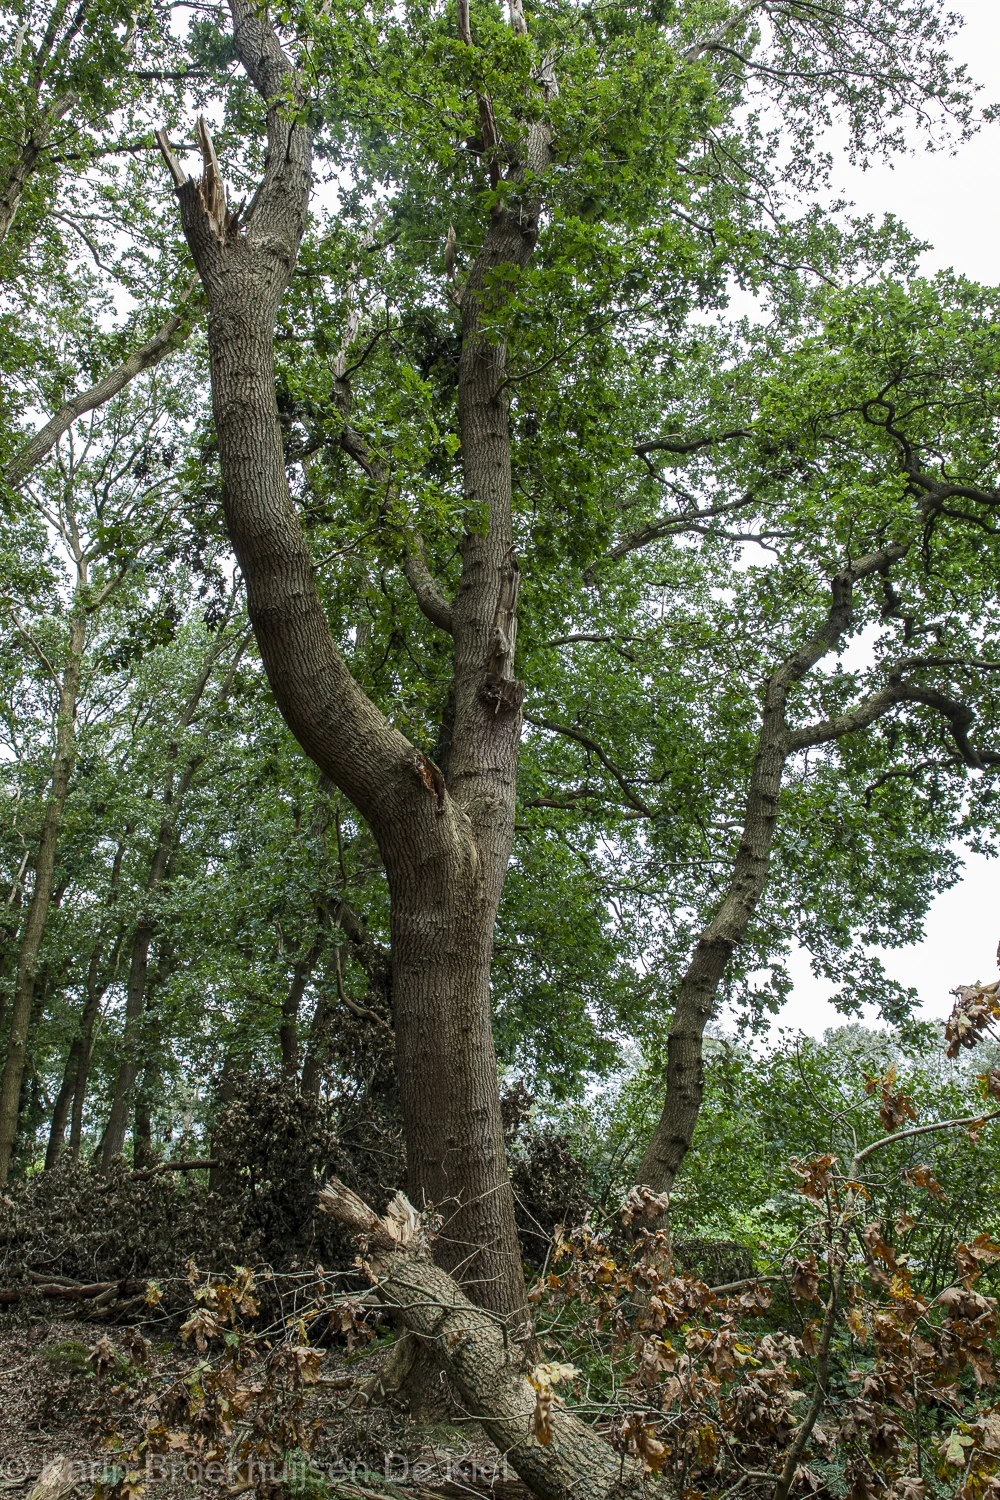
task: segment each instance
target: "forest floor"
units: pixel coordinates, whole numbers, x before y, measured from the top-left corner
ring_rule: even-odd
[[[80,1479],[74,1495],[85,1500],[116,1458],[107,1436],[117,1430],[128,1438],[139,1431],[136,1404],[127,1390],[102,1381],[100,1391],[87,1355],[105,1332],[117,1346],[128,1331],[81,1322],[41,1318],[0,1318],[0,1498],[23,1500],[49,1461],[68,1457]],[[494,1496],[498,1500],[527,1500],[528,1493],[473,1422],[420,1425],[385,1404],[352,1411],[343,1393],[319,1388],[310,1396],[308,1417],[316,1432],[308,1458],[293,1459],[274,1472],[274,1494],[305,1500],[376,1500],[414,1500],[418,1497]],[[234,1495],[225,1475],[192,1470],[181,1454],[152,1461],[160,1467],[143,1475],[146,1493],[157,1500],[174,1500],[193,1495]],[[154,1380],[179,1368],[177,1340],[153,1341],[148,1361]]]

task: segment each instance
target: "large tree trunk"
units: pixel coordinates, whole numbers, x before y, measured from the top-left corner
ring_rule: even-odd
[[[53,771],[35,863],[34,884],[20,943],[5,1064],[0,1082],[0,1186],[6,1185],[18,1122],[20,1093],[24,1074],[34,988],[42,940],[51,904],[60,830],[76,751],[75,724],[83,654],[86,641],[86,617],[79,611],[71,617],[67,654],[59,687]]]
[[[462,586],[455,606],[456,724],[447,784],[437,767],[390,724],[355,682],[334,644],[314,580],[314,565],[289,491],[275,397],[273,351],[275,318],[304,230],[311,179],[311,143],[307,128],[290,122],[283,97],[298,80],[266,18],[242,0],[231,0],[237,54],[267,104],[269,153],[265,176],[242,225],[229,214],[207,130],[199,126],[205,169],[200,184],[187,179],[160,136],[177,188],[186,235],[208,296],[211,379],[227,525],[246,585],[250,617],[277,704],[302,747],[366,817],[385,862],[391,897],[393,1014],[411,1193],[421,1203],[433,1201],[446,1220],[443,1258],[468,1276],[471,1289],[485,1305],[517,1320],[524,1317],[524,1284],[504,1152],[490,1012],[489,970],[495,918],[513,831],[515,767],[520,726],[519,691],[512,672],[516,570],[512,550],[506,397],[500,388],[503,354],[476,336],[477,285],[470,286],[465,324],[463,444],[468,439],[466,490],[490,515],[488,534],[466,538]],[[512,257],[522,265],[534,241],[534,227],[520,229],[517,210],[500,215],[488,235],[478,281]],[[447,629],[450,611],[439,599],[424,611]]]
[[[521,1319],[524,1314],[524,1283],[504,1142],[491,1021],[490,968],[496,907],[473,870],[454,872],[443,859],[401,878],[390,863],[393,1008],[399,1097],[406,1144],[408,1192],[421,1207],[433,1206],[444,1217],[435,1251],[442,1265],[458,1274],[472,1297],[484,1307]]]

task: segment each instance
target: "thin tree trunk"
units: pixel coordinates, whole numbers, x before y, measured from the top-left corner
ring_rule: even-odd
[[[699,937],[693,956],[679,984],[668,1042],[666,1094],[661,1116],[638,1169],[637,1180],[658,1192],[669,1191],[691,1143],[704,1092],[703,1033],[713,1013],[718,989],[735,947],[742,941],[764,890],[777,823],[780,784],[788,753],[782,704],[769,703],[765,713],[749,789],[743,831],[728,889],[719,911]]]
[[[36,858],[34,885],[20,943],[5,1064],[0,1082],[0,1186],[6,1185],[17,1128],[21,1085],[24,1074],[33,992],[42,940],[51,903],[60,830],[76,752],[75,723],[83,653],[86,641],[86,619],[81,611],[71,616],[69,645],[59,690],[53,771]]]
[[[121,1060],[116,1079],[112,1104],[100,1148],[100,1163],[103,1171],[107,1171],[115,1157],[123,1154],[127,1132],[131,1097],[140,1066],[139,1035],[145,1010],[149,955],[155,927],[153,917],[147,912],[141,916],[133,935],[126,991],[125,1023],[121,1046]],[[173,840],[174,820],[168,817],[162,821],[147,883],[147,896],[153,896],[162,881]]]
[[[302,1068],[301,1079],[301,1088],[303,1095],[316,1097],[319,1093],[326,1052],[330,1007],[327,1001],[325,991],[321,990],[317,998],[310,1026],[305,1058]]]
[[[106,933],[102,931],[92,950],[85,983],[85,999],[77,1029],[71,1042],[60,1090],[54,1106],[45,1161],[45,1171],[51,1170],[57,1163],[63,1151],[66,1128],[82,1079],[84,1091],[92,1046],[94,1030],[102,999],[107,990],[110,977],[101,983],[99,978],[106,942]],[[112,870],[109,903],[115,899],[124,849],[123,843],[118,846]]]
[[[743,941],[765,889],[778,821],[780,788],[786,762],[794,751],[853,731],[872,719],[856,714],[845,715],[836,725],[823,724],[796,731],[788,728],[786,713],[789,691],[838,643],[851,626],[854,582],[875,573],[883,573],[908,550],[904,544],[891,544],[883,550],[860,559],[831,579],[831,605],[821,628],[772,672],[766,690],[760,734],[748,792],[743,830],[728,888],[718,911],[699,938],[690,963],[679,984],[669,1038],[665,1098],[662,1111],[636,1174],[638,1183],[669,1193],[693,1138],[704,1093],[703,1033],[714,1009],[718,989],[735,948]],[[897,699],[884,692],[871,700],[881,714]]]
[[[95,1011],[93,1024],[82,1039],[74,1088],[70,1121],[70,1157],[74,1164],[80,1162],[82,1150],[83,1118],[99,1015],[99,1004]]]
[[[297,1080],[299,1068],[299,1016],[302,1000],[325,943],[326,934],[322,925],[308,953],[294,965],[292,979],[285,999],[282,1005],[279,1033],[282,1077],[287,1081]]]
[[[95,985],[94,991],[88,993],[88,1001],[80,1031],[80,1042],[74,1086],[70,1124],[70,1154],[74,1164],[80,1160],[82,1149],[83,1114],[85,1106],[89,1079],[101,1009],[101,1002],[110,982],[110,978],[101,985]]]
[[[80,1039],[78,1034],[71,1043],[60,1089],[54,1104],[46,1153],[44,1170],[49,1171],[57,1164],[64,1143],[66,1127],[69,1117],[79,1063]]]
[[[133,1137],[133,1164],[136,1170],[150,1166],[154,1163],[152,1120],[152,1099],[155,1086],[159,1076],[159,1069],[150,1062],[144,1070],[137,1093],[134,1116]]]
[[[74,1078],[70,1127],[70,1158],[75,1164],[81,1159],[83,1115],[102,999],[116,973],[121,941],[120,936],[114,947],[107,976],[103,983],[98,983],[97,967],[92,964],[88,971],[88,983],[86,1003],[80,1027],[76,1072]],[[109,909],[117,902],[126,843],[124,839],[118,845],[112,867],[108,896]],[[125,831],[127,837],[133,832],[130,825]]]
[[[110,1111],[99,1153],[102,1170],[107,1171],[113,1159],[124,1152],[132,1096],[141,1063],[140,1047],[142,1023],[146,1005],[146,993],[150,951],[156,928],[155,918],[148,905],[140,915],[131,945],[121,1057]],[[175,762],[180,744],[176,740],[170,747],[162,802],[165,809],[160,825],[147,879],[147,898],[153,897],[162,883],[175,839],[177,821],[181,805],[203,760],[201,754],[192,757],[175,783]],[[189,727],[225,644],[225,635],[221,633],[208,653],[179,718],[178,733]],[[246,644],[244,637],[212,707],[218,707],[228,695],[235,670]]]
[[[6,909],[0,921],[0,1046],[4,1041],[9,1009],[6,987],[7,976],[14,964],[17,947],[16,941],[20,927],[23,902],[23,881],[29,857],[27,851],[23,858],[6,904]]]
[[[139,1042],[141,1073],[136,1090],[133,1117],[133,1167],[137,1169],[154,1165],[152,1114],[154,1098],[162,1072],[159,1003],[159,994],[164,984],[177,967],[178,959],[176,951],[169,947],[160,957],[155,970],[146,985],[144,1011]]]

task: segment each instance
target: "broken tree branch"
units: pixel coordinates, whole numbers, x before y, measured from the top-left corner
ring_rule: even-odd
[[[430,1251],[433,1236],[428,1224],[398,1192],[383,1219],[339,1180],[333,1179],[319,1195],[319,1207],[360,1238],[363,1254],[379,1298],[445,1370],[459,1395],[532,1492],[546,1500],[567,1500],[585,1493],[592,1500],[622,1500],[655,1495],[660,1487],[558,1401],[551,1398],[548,1442],[536,1438],[534,1420],[538,1387],[532,1383],[525,1353],[524,1331],[514,1339],[498,1317],[472,1304],[456,1281],[432,1262]]]

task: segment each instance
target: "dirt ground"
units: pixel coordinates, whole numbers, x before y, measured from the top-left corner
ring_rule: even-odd
[[[47,1463],[60,1456],[72,1460],[77,1477],[76,1500],[86,1500],[116,1459],[108,1444],[108,1430],[138,1434],[143,1415],[127,1397],[120,1400],[95,1378],[89,1354],[105,1334],[117,1348],[125,1348],[131,1335],[127,1329],[23,1314],[0,1318],[0,1498],[23,1500]],[[474,1423],[460,1418],[434,1426],[418,1426],[401,1411],[382,1404],[354,1411],[343,1392],[319,1388],[309,1398],[309,1419],[316,1426],[310,1453],[282,1463],[266,1476],[271,1494],[296,1500],[366,1500],[382,1495],[388,1500],[412,1500],[423,1495],[454,1497],[492,1495],[498,1500],[530,1500],[526,1491]],[[183,1454],[152,1459],[141,1477],[149,1500],[174,1500],[195,1495],[226,1497],[236,1494],[220,1464],[192,1468]],[[178,1364],[177,1338],[146,1327],[152,1345],[148,1358],[153,1374],[168,1377]]]

